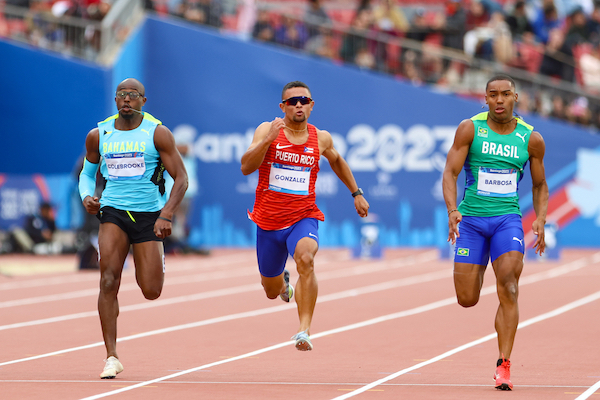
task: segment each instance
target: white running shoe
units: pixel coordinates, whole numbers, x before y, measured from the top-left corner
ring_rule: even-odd
[[[306,331],[303,331],[298,333],[290,339],[295,340],[295,346],[297,350],[302,351],[309,351],[313,349],[313,346],[310,340],[310,338]]]
[[[286,284],[286,292],[281,294],[280,293],[280,298],[284,301],[289,303],[292,298],[294,293],[294,289],[292,285],[289,282],[290,275],[288,270],[284,270],[284,280]]]
[[[99,375],[103,379],[111,379],[115,378],[117,374],[123,371],[123,367],[119,360],[116,357],[112,356],[107,359],[103,372]]]

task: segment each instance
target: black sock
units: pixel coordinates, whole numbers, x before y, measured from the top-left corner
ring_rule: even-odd
[[[504,361],[508,361],[509,360],[499,359],[497,361],[497,367],[501,365]]]

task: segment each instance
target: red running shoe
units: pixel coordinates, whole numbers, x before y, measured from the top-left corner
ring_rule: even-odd
[[[503,358],[501,365],[497,366],[496,371],[494,376],[495,382],[495,388],[499,390],[512,390],[513,386],[512,382],[510,380],[510,361]]]

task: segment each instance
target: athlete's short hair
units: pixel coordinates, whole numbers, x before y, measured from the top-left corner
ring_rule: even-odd
[[[309,92],[310,93],[311,92],[310,89],[307,84],[304,83],[300,81],[293,81],[288,83],[283,87],[282,94],[282,100],[284,100],[284,95],[287,90],[293,88],[297,87],[301,87],[306,88]]]
[[[504,74],[500,74],[494,76],[488,80],[485,91],[487,92],[490,83],[494,82],[495,81],[509,81],[511,84],[513,89],[516,90],[516,84],[514,80],[509,76]]]

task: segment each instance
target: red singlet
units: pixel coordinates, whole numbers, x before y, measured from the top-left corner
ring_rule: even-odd
[[[305,218],[313,218],[323,221],[324,216],[315,203],[315,184],[319,167],[320,156],[317,131],[315,125],[307,124],[308,132],[308,139],[304,144],[298,145],[290,143],[286,137],[283,129],[281,129],[277,138],[271,144],[259,169],[259,179],[253,213],[249,213],[249,218],[264,230],[277,230],[286,228]]]

